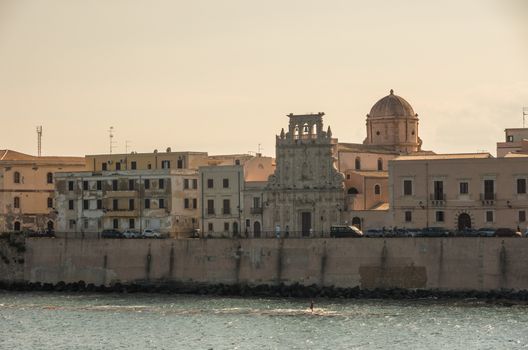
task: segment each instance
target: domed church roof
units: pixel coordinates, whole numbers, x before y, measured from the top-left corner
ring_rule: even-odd
[[[416,116],[415,112],[411,106],[406,100],[399,96],[395,95],[393,90],[391,88],[390,94],[384,97],[374,104],[368,116],[372,118],[380,117],[397,116],[405,116],[412,117]]]

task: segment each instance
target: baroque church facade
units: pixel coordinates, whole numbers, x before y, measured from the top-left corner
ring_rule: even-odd
[[[263,225],[265,230],[278,232],[291,237],[322,236],[329,234],[331,224],[352,224],[362,228],[390,226],[388,176],[388,161],[402,155],[429,154],[433,152],[421,151],[422,142],[418,133],[418,116],[408,102],[391,90],[389,94],[375,103],[366,119],[366,137],[362,144],[340,143],[333,136],[329,125],[325,132],[323,121],[324,113],[301,115],[290,114],[287,132],[283,128],[276,138],[276,168],[263,192],[264,206]]]

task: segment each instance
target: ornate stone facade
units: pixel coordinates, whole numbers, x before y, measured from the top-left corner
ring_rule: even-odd
[[[303,115],[289,115],[289,125],[287,133],[282,129],[281,133],[276,138],[276,169],[274,175],[270,176],[267,187],[264,192],[264,229],[293,237],[328,235],[331,224],[337,224],[341,222],[341,213],[344,208],[344,175],[337,170],[337,160],[335,156],[337,148],[337,139],[333,139],[330,127],[324,132],[323,127],[323,113]]]

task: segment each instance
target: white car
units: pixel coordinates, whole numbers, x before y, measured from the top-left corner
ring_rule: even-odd
[[[128,229],[122,233],[125,238],[140,238],[141,236],[141,235],[138,231],[130,229]]]
[[[142,235],[142,237],[147,238],[161,238],[161,233],[155,230],[149,229],[144,229]]]

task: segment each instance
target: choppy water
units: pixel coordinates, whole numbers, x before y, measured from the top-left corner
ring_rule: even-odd
[[[147,294],[69,294],[0,292],[0,349],[254,349],[515,349],[528,348],[528,308],[523,306],[504,307],[487,305],[473,301],[450,302],[429,300],[412,301],[346,300],[315,300],[314,314],[309,311],[309,300],[232,298]]]

